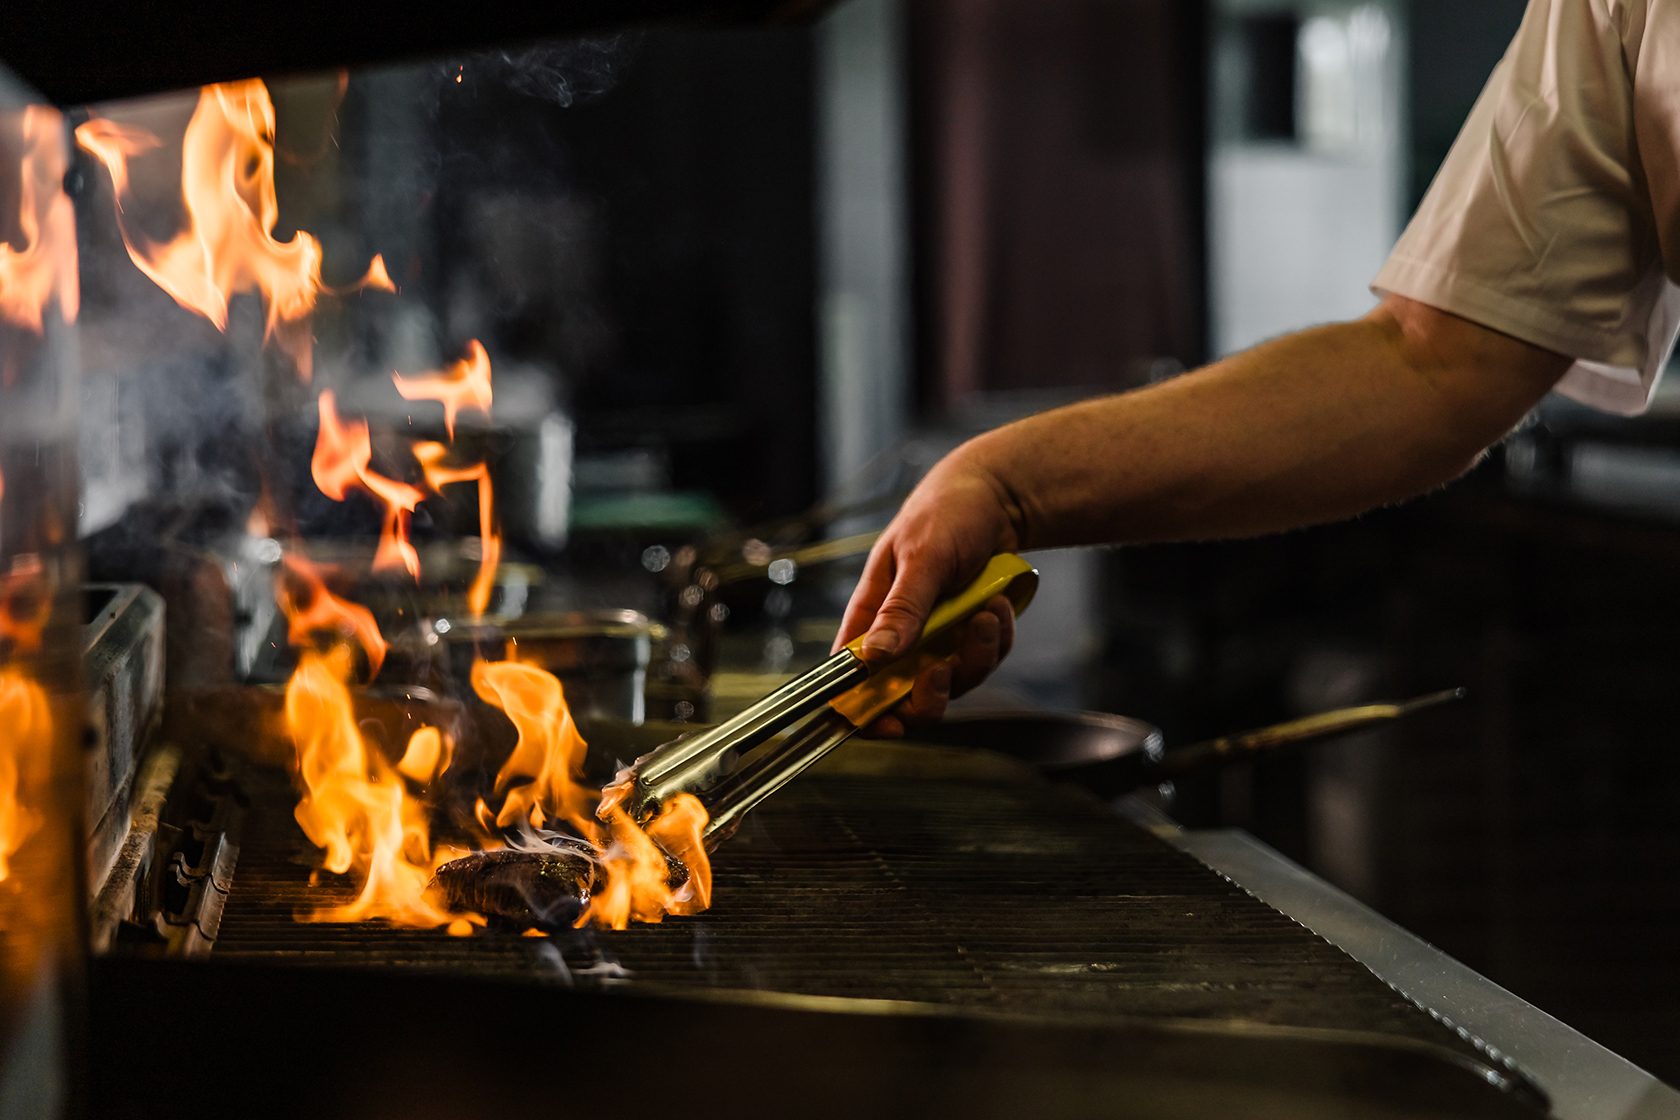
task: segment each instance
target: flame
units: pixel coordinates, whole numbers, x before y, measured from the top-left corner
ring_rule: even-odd
[[[509,661],[477,662],[473,665],[472,682],[481,698],[504,711],[520,734],[514,750],[496,777],[496,792],[513,785],[494,821],[496,828],[530,825],[540,829],[550,818],[568,820],[597,850],[603,881],[576,922],[623,930],[631,920],[656,924],[667,914],[694,914],[710,906],[711,870],[701,835],[708,818],[702,803],[685,793],[668,801],[645,832],[616,804],[602,808],[605,831],[591,810],[599,801],[599,792],[582,784],[586,746],[566,705],[561,682],[539,667]],[[673,882],[667,853],[683,861],[690,871],[687,880]],[[477,806],[480,823],[489,829],[489,809],[480,801]]]
[[[288,620],[288,640],[293,646],[304,647],[313,643],[317,634],[325,633],[331,636],[329,642],[353,638],[361,645],[369,661],[370,677],[376,675],[382,665],[388,647],[371,612],[362,606],[344,601],[327,590],[322,575],[322,568],[295,554],[288,553],[283,556],[285,574],[277,578],[278,600]],[[301,583],[307,594],[301,597],[294,593],[293,583]]]
[[[444,445],[433,442],[419,442],[414,445],[413,452],[422,467],[428,486],[435,491],[448,484],[477,480],[481,547],[479,571],[468,591],[468,603],[473,619],[481,617],[488,606],[501,553],[501,540],[494,523],[493,490],[488,464],[480,463],[464,468],[449,468],[442,463],[448,452]]]
[[[528,780],[509,791],[495,822],[498,829],[525,821],[540,829],[550,819],[567,820],[592,836],[596,828],[593,812],[600,791],[583,786],[581,776],[587,747],[565,702],[560,681],[540,668],[511,661],[489,662],[480,660],[472,665],[471,682],[479,697],[504,711],[519,733],[515,748],[496,776],[495,789],[498,794],[522,778]]]
[[[14,555],[11,570],[0,577],[0,654],[7,652],[7,646],[13,655],[35,653],[41,648],[44,632],[52,611],[52,591],[38,553]]]
[[[51,714],[46,695],[39,685],[14,668],[0,670],[0,882],[8,878],[11,856],[42,823],[41,814],[29,808],[21,799],[24,773],[39,763],[51,750]]]
[[[123,201],[128,192],[127,160],[160,144],[144,130],[94,118],[76,129],[77,142],[108,166],[117,194],[119,228],[133,263],[181,305],[226,330],[229,299],[238,292],[259,290],[267,306],[266,334],[292,356],[303,379],[310,378],[313,340],[307,322],[320,290],[321,248],[315,237],[302,230],[284,244],[271,236],[279,215],[274,182],[274,109],[264,82],[256,79],[205,86],[183,138],[181,185],[186,224],[169,242],[155,243],[136,230],[124,216]]]
[[[703,831],[710,818],[701,802],[692,795],[682,792],[666,802],[657,817],[648,824],[647,834],[665,850],[685,864],[690,874],[686,886],[667,908],[673,913],[683,915],[698,913],[709,908],[711,896],[711,871],[709,857],[703,842]]]
[[[75,134],[78,145],[104,163],[112,179],[119,213],[122,209],[121,200],[129,191],[127,163],[129,159],[137,157],[162,146],[162,140],[143,128],[125,125],[107,118],[92,117],[76,129]]]
[[[373,288],[386,291],[395,294],[398,289],[390,277],[381,254],[376,254],[370,263],[369,268],[362,280],[357,283],[356,288],[361,289]]]
[[[411,736],[403,757],[396,766],[404,776],[421,785],[428,785],[447,770],[452,760],[453,749],[450,740],[437,729],[429,726],[423,726]]]
[[[330,288],[323,286],[323,290],[336,295],[345,295],[365,290],[370,288],[389,292],[395,294],[398,290],[388,273],[381,254],[375,254],[367,271],[361,279],[341,288]]]
[[[579,928],[588,923],[617,930],[627,929],[630,920],[658,924],[665,914],[692,914],[705,910],[710,904],[711,869],[700,835],[709,816],[699,801],[690,794],[680,794],[668,801],[645,832],[615,803],[602,809],[613,840],[602,857],[607,883],[593,894],[587,907],[574,924]],[[687,860],[689,879],[673,883],[666,853]]]
[[[419,489],[370,471],[371,445],[367,421],[342,422],[337,413],[335,393],[326,389],[318,399],[320,424],[311,466],[313,478],[322,492],[335,501],[344,501],[350,486],[358,486],[385,506],[384,522],[372,568],[379,571],[406,569],[417,581],[420,573],[418,554],[408,537],[410,515],[425,495]]]
[[[324,867],[336,873],[354,873],[362,887],[356,900],[348,905],[321,909],[308,917],[317,921],[356,921],[381,918],[394,924],[429,928],[462,920],[433,903],[427,891],[435,869],[424,805],[408,794],[401,777],[377,749],[369,749],[357,727],[346,682],[352,664],[349,652],[342,644],[327,653],[305,652],[286,690],[285,720],[297,750],[297,774],[304,793],[293,814],[310,841],[325,850]]]
[[[44,331],[44,309],[56,294],[63,320],[75,321],[79,302],[76,235],[73,205],[61,186],[67,169],[60,112],[43,106],[27,106],[21,113],[22,150],[18,226],[23,245],[16,247],[8,241],[0,241],[0,319],[39,334]]]
[[[36,770],[51,752],[52,719],[47,697],[41,686],[15,666],[0,668],[0,882],[8,878],[11,854],[42,824],[42,816],[24,803],[24,775]],[[14,555],[10,572],[0,579],[0,658],[37,652],[52,608],[52,586],[37,554]],[[4,478],[0,475],[0,495],[4,494]]]
[[[468,355],[450,366],[439,375],[409,379],[393,372],[393,380],[400,394],[407,400],[434,400],[443,403],[447,432],[454,439],[456,415],[462,407],[474,408],[488,416],[492,405],[491,367],[485,350],[477,339],[468,342]]]

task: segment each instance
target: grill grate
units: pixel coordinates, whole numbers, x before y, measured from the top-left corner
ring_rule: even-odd
[[[459,938],[437,931],[295,921],[293,914],[351,900],[349,881],[322,873],[317,886],[309,882],[316,855],[290,817],[293,795],[283,773],[252,773],[253,814],[214,952],[222,958],[290,959],[313,964],[431,968],[554,981],[582,971],[668,985],[762,989],[815,995],[902,999],[1036,1013],[1069,1012],[1249,1020],[1275,1024],[1381,1031],[1463,1048],[1468,1045],[1334,947],[1182,853],[1083,797],[1045,783],[817,776],[804,778],[761,807],[715,855],[714,908],[702,915],[619,932],[576,932],[549,939],[496,934]]]

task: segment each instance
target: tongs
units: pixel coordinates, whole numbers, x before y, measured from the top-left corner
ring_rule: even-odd
[[[940,660],[955,661],[960,625],[998,595],[1007,596],[1017,613],[1026,609],[1038,587],[1039,572],[1018,555],[1006,553],[993,556],[979,576],[960,593],[935,605],[913,649],[893,661],[871,665],[862,658],[861,636],[817,666],[720,725],[669,742],[640,758],[603,791],[601,813],[617,806],[641,824],[651,819],[666,801],[680,793],[695,794],[707,808],[710,818],[704,834],[708,846],[729,836],[748,811],[841,743],[906,698],[921,671]],[[776,744],[769,741],[808,716],[809,721]],[[760,746],[765,748],[741,765],[743,758]]]

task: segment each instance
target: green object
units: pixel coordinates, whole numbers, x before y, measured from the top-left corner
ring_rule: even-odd
[[[631,529],[654,529],[666,531],[702,530],[710,531],[724,527],[729,522],[724,509],[714,496],[705,491],[666,491],[662,492],[640,492],[575,497],[572,506],[569,526],[574,530]]]

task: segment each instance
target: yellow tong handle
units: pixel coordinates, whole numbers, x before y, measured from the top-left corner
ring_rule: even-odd
[[[864,727],[907,697],[916,678],[925,668],[941,660],[956,660],[957,626],[981,610],[994,596],[1005,595],[1018,615],[1028,607],[1037,589],[1040,575],[1027,561],[1012,552],[993,555],[979,576],[962,592],[935,605],[914,648],[897,659],[871,671],[870,679],[828,702],[832,708],[857,727]],[[862,634],[844,647],[862,661]]]

